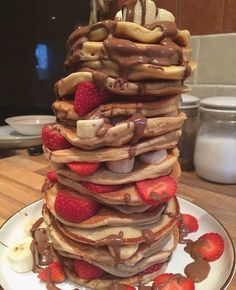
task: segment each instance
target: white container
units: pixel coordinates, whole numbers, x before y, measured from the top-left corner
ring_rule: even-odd
[[[202,100],[200,103],[200,115],[201,125],[198,132],[196,140],[194,156],[194,164],[196,173],[201,177],[210,181],[218,183],[232,184],[236,183],[236,97],[212,97]]]

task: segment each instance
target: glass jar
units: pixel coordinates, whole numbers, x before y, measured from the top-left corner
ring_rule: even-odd
[[[194,157],[194,164],[196,172],[200,177],[213,182],[229,184],[236,183],[236,97],[213,97],[205,99],[200,102],[200,115],[201,125],[197,135]]]
[[[189,170],[193,170],[193,161],[194,147],[198,126],[199,121],[198,120],[198,116],[199,98],[196,97],[191,95],[183,94],[182,97],[182,103],[180,107],[181,111],[182,111],[187,114],[187,119],[184,124],[182,130],[182,135],[179,142],[180,158],[181,159],[179,159],[182,170],[188,171]]]

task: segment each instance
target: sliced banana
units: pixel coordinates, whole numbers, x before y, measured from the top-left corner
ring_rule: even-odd
[[[89,120],[78,120],[77,123],[77,136],[84,139],[90,139],[95,137],[98,129],[104,124],[104,119],[93,119]]]
[[[133,243],[132,245],[128,245],[122,246],[120,247],[120,251],[119,255],[122,260],[125,260],[131,258],[136,252],[138,250],[139,244],[134,245]],[[114,251],[112,247],[108,246],[109,250],[112,256],[116,257],[116,253]]]
[[[139,161],[143,163],[152,164],[158,164],[160,163],[167,158],[168,155],[167,150],[163,149],[161,150],[155,151],[146,153],[139,155]]]
[[[23,239],[8,247],[7,253],[7,257],[9,264],[10,268],[14,271],[18,273],[23,273],[31,271],[33,268],[34,261],[33,256],[31,249],[31,244],[34,238],[30,237],[24,237]]]
[[[167,10],[160,8],[159,7],[158,14],[155,20],[158,21],[166,21],[175,22],[175,18],[173,14]]]
[[[117,173],[128,173],[132,171],[134,167],[134,164],[135,158],[131,159],[126,159],[115,161],[107,161],[106,164],[107,168],[111,171]]]
[[[174,23],[175,19],[174,15],[170,12],[166,10],[161,8],[157,9],[157,7],[154,1],[153,0],[149,0],[145,1],[146,5],[144,9],[140,0],[138,0],[134,8],[134,15],[133,22],[140,25],[145,25],[153,23],[157,21],[170,21]],[[118,11],[115,17],[116,22],[117,21],[128,21],[127,12],[127,8],[125,7],[124,6],[123,10]],[[143,23],[143,18],[144,20],[145,23]]]

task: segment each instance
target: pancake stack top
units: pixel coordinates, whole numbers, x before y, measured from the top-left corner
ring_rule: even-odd
[[[50,238],[58,257],[62,261],[68,279],[79,284],[95,289],[123,289],[121,285],[142,285],[148,283],[159,273],[164,272],[178,241],[178,230],[176,226],[179,212],[179,206],[175,195],[180,173],[177,146],[185,116],[178,110],[181,100],[181,94],[189,90],[182,82],[191,74],[196,64],[190,61],[191,50],[188,46],[190,32],[178,30],[172,14],[165,10],[159,9],[153,1],[149,0],[126,1],[114,20],[93,21],[96,9],[93,7],[90,25],[76,28],[69,37],[67,43],[67,56],[65,65],[69,72],[68,76],[57,82],[55,88],[58,99],[52,104],[57,118],[57,125],[44,127],[42,136],[45,154],[56,168],[56,183],[48,180],[42,188],[45,202],[43,209],[44,220],[48,226]],[[101,8],[106,8],[105,1],[93,1]],[[89,275],[85,275],[78,270],[81,265],[86,268]]]

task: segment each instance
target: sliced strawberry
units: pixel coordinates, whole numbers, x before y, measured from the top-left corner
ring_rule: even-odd
[[[175,194],[177,189],[177,185],[173,178],[168,176],[164,176],[158,178],[145,180],[136,182],[136,187],[142,198],[145,203],[153,205],[157,205],[167,201],[172,198]]]
[[[165,274],[161,274],[157,276],[154,280],[154,282],[157,286],[158,285],[168,282],[171,277],[173,277],[174,274],[170,273],[163,273]]]
[[[189,214],[181,214],[180,219],[180,223],[184,224],[183,225],[189,233],[194,232],[196,232],[199,228],[198,220],[193,216]]]
[[[67,165],[70,169],[76,173],[81,176],[87,176],[91,175],[95,172],[96,172],[99,167],[100,163],[96,162],[92,163],[82,162],[71,162],[73,163],[68,163]]]
[[[38,277],[42,281],[46,282],[50,282],[51,281],[56,283],[60,283],[64,282],[65,278],[65,276],[61,263],[58,261],[57,261],[50,264],[45,268],[44,268],[39,272]]]
[[[158,290],[193,290],[195,289],[194,282],[190,279],[185,277],[180,274],[179,274],[165,273],[167,274],[162,274],[156,277],[153,284]]]
[[[145,271],[140,272],[141,275],[148,274],[155,272],[161,269],[161,268],[163,264],[164,263],[157,263],[159,264],[155,264],[151,266],[144,270]]]
[[[55,183],[59,182],[58,181],[57,175],[55,171],[51,171],[47,173],[47,177],[51,182]]]
[[[101,91],[91,82],[82,82],[77,85],[74,101],[74,109],[76,113],[80,116],[84,116],[85,115],[100,105],[104,103],[110,98],[111,98],[111,94],[107,91],[105,90]]]
[[[42,139],[42,144],[46,146],[49,149],[53,151],[61,149],[64,149],[72,147],[72,146],[57,130],[56,126],[50,125],[45,125],[42,129],[42,133],[41,137]]]
[[[135,288],[131,286],[126,286],[125,290],[135,290]]]
[[[121,185],[103,185],[87,182],[81,182],[82,187],[83,186],[90,191],[96,193],[103,193],[112,192],[120,189],[121,187]]]
[[[202,236],[195,242],[194,241],[195,246],[193,247],[195,254],[199,255],[200,254],[203,259],[207,261],[214,261],[221,257],[223,253],[224,249],[224,241],[222,237],[217,233],[207,233]]]
[[[71,191],[68,190],[58,191],[57,196],[54,205],[55,210],[57,214],[63,218],[68,221],[75,222],[81,222],[88,219],[96,214],[99,209],[99,204],[96,202],[92,200],[82,197]]]
[[[80,278],[88,280],[91,280],[99,278],[103,275],[104,271],[98,267],[85,261],[81,260],[74,260],[73,267],[75,272]]]

